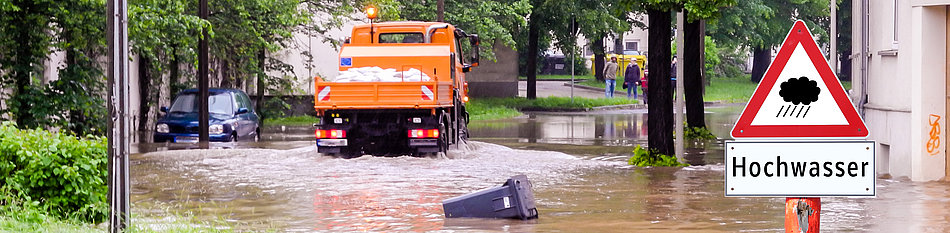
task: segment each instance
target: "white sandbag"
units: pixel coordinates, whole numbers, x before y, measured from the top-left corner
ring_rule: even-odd
[[[326,81],[333,82],[394,82],[411,81],[415,82],[422,81],[428,81],[430,80],[429,76],[417,69],[411,68],[405,71],[398,71],[392,68],[385,69],[373,66],[375,67],[359,67],[351,68],[345,71],[339,71],[338,77],[325,79]]]

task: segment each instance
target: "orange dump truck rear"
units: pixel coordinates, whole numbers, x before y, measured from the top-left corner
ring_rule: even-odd
[[[315,131],[319,153],[349,157],[366,154],[381,155],[421,154],[444,152],[448,147],[467,137],[468,115],[464,107],[467,100],[467,84],[464,73],[478,65],[478,36],[469,35],[449,24],[436,22],[390,22],[354,26],[351,37],[343,44],[339,54],[340,75],[331,79],[316,79],[314,107],[322,121]],[[471,57],[462,54],[463,40],[472,48]]]

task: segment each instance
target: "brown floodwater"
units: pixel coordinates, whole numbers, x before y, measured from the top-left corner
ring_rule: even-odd
[[[138,217],[132,222],[160,228],[168,212],[188,213],[201,220],[222,220],[241,231],[327,232],[376,231],[414,231],[481,232],[487,231],[540,232],[747,231],[779,231],[783,230],[784,198],[723,198],[723,155],[720,140],[688,143],[687,159],[693,166],[682,168],[641,168],[625,165],[634,147],[646,144],[646,116],[640,109],[576,114],[535,114],[508,120],[475,122],[471,123],[472,141],[451,151],[446,156],[433,158],[364,156],[356,159],[341,159],[322,156],[317,152],[306,128],[274,133],[264,139],[277,140],[257,143],[220,143],[207,150],[194,150],[193,145],[139,144],[132,158],[132,210]],[[878,196],[874,198],[822,198],[822,230],[868,232],[950,232],[950,184],[942,182],[911,182],[904,178],[878,179]],[[517,174],[526,174],[532,182],[540,218],[528,221],[496,219],[445,219],[440,201],[484,188],[501,185],[507,178]],[[727,135],[741,107],[707,108],[707,122],[715,135]]]

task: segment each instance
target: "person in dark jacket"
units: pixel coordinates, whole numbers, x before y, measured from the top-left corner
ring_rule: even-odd
[[[641,74],[640,69],[637,62],[637,58],[631,58],[630,62],[626,68],[624,76],[624,82],[623,86],[627,89],[627,97],[630,98],[632,93],[632,97],[635,99],[639,99],[638,94],[638,87],[640,84],[640,78]]]

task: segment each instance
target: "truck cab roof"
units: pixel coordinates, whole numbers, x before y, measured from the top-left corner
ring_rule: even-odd
[[[399,21],[397,22],[388,22],[357,25],[353,27],[352,36],[350,39],[350,44],[359,45],[375,44],[394,43],[401,43],[405,44],[416,43],[439,44],[453,44],[454,33],[458,33],[455,27],[449,24],[441,22],[400,21]],[[447,30],[435,30],[437,29],[449,29]]]

